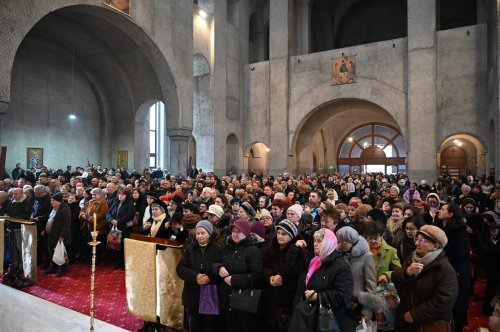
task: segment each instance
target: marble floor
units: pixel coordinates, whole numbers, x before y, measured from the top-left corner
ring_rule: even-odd
[[[26,332],[30,331],[45,332],[55,332],[59,331],[70,332],[90,331],[90,317],[66,308],[4,285],[0,284],[0,331],[7,331]],[[94,325],[95,332],[121,332],[127,331],[99,320],[95,320]]]

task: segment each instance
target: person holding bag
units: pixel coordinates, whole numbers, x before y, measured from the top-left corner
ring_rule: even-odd
[[[401,300],[396,312],[395,331],[418,331],[451,332],[452,309],[458,296],[458,283],[456,274],[443,249],[448,242],[445,232],[436,226],[426,225],[419,229],[416,241],[416,249],[401,269],[392,272],[392,279],[396,287]]]
[[[219,277],[220,301],[222,311],[225,316],[227,331],[255,332],[257,330],[256,325],[261,319],[257,314],[237,309],[231,307],[231,293],[236,294],[243,290],[251,290],[257,283],[261,276],[263,265],[261,251],[255,246],[251,244],[248,238],[251,232],[251,226],[247,220],[243,219],[237,219],[230,227],[231,235],[226,240],[226,245],[223,249],[221,259],[212,266],[213,273]]]
[[[184,287],[182,293],[182,302],[187,312],[188,316],[189,332],[216,332],[219,321],[220,307],[217,280],[211,269],[213,263],[220,259],[222,247],[212,238],[213,232],[213,225],[207,220],[201,220],[196,225],[196,242],[191,243],[184,251],[182,257],[177,266],[176,270],[178,275],[184,282]]]
[[[335,318],[337,322],[337,326],[342,326],[344,317],[343,312],[347,305],[350,303],[353,291],[353,279],[350,267],[347,264],[340,253],[335,251],[337,247],[337,239],[334,233],[330,230],[326,228],[322,228],[314,233],[314,257],[310,262],[307,272],[299,279],[298,287],[294,302],[296,305],[289,331],[292,332],[303,332],[300,322],[294,322],[295,316],[300,317],[300,313],[295,312],[300,309],[299,303],[303,298],[319,308],[317,310],[313,310],[311,314],[315,314],[315,330],[322,326],[324,322],[319,320],[321,311],[318,304],[320,297],[322,306],[326,305],[333,311],[332,322]],[[306,247],[306,241],[301,241],[295,245]]]
[[[48,235],[48,257],[53,257],[55,249],[59,242],[61,240],[66,248],[71,242],[71,235],[70,231],[71,221],[71,211],[68,205],[63,202],[63,197],[61,193],[56,193],[51,196],[51,201],[52,210],[46,225],[45,231]],[[67,261],[59,265],[52,260],[50,263],[49,268],[45,270],[46,274],[55,274],[59,278],[67,272]]]

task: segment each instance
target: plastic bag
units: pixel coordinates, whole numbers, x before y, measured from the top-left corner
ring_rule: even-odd
[[[55,248],[52,260],[55,263],[60,266],[66,263],[68,258],[68,257],[64,243],[62,240],[59,240]]]
[[[400,300],[395,287],[393,283],[389,283],[387,284],[379,284],[377,287],[377,294],[381,297],[383,302],[382,309],[376,314],[377,324],[377,328],[382,331],[387,330],[393,330],[395,324],[396,310],[399,304]]]
[[[123,231],[117,230],[116,226],[113,226],[107,236],[107,248],[111,250],[121,250],[122,232]]]
[[[367,324],[366,323],[364,319],[361,319],[359,324],[358,325],[355,330],[357,332],[368,332]]]

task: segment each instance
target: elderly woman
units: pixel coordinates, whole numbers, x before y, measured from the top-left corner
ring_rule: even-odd
[[[385,226],[379,221],[369,223],[365,225],[365,237],[367,240],[374,260],[378,281],[380,283],[388,283],[391,279],[392,271],[402,266],[398,258],[396,249],[388,245],[382,237],[385,231]]]
[[[377,279],[376,275],[374,262],[367,242],[364,238],[359,236],[358,232],[354,228],[348,227],[344,227],[336,233],[338,241],[337,251],[342,255],[351,269],[354,284],[353,297],[350,305],[344,312],[345,316],[341,330],[347,332],[354,331],[362,318],[368,326],[371,327],[371,318],[373,314],[382,304],[380,298],[376,294]],[[357,305],[357,309],[353,307]]]
[[[94,215],[95,213],[96,225],[96,231],[99,233],[96,240],[106,244],[106,237],[108,229],[106,218],[108,207],[108,205],[100,188],[95,188],[91,190],[92,199],[87,202],[80,211],[79,218],[82,222],[84,226],[82,226],[84,230],[83,233],[84,243],[91,240],[90,232],[93,230]],[[85,244],[82,248],[83,257],[89,263],[91,258],[91,247]],[[98,265],[104,254],[104,246],[101,245],[96,248],[97,251],[96,256],[96,263]]]
[[[249,202],[245,201],[240,206],[237,214],[237,218],[240,219],[246,220],[251,224],[255,222],[256,212],[255,210]]]
[[[418,230],[422,227],[421,219],[412,216],[404,219],[402,227],[404,232],[404,236],[396,246],[397,252],[398,257],[403,264],[410,258],[416,248],[415,244],[415,240]]]
[[[220,305],[225,316],[227,331],[255,331],[256,322],[260,321],[258,315],[237,310],[230,308],[230,299],[231,291],[235,290],[253,288],[260,279],[262,270],[262,258],[260,250],[255,246],[250,243],[248,238],[251,232],[251,225],[246,219],[238,219],[230,226],[231,236],[227,238],[226,245],[223,249],[221,259],[212,265],[213,274],[219,276],[220,301]]]
[[[303,282],[299,281],[297,291],[294,302],[298,303],[301,298],[305,298],[312,302],[317,302],[320,294],[323,304],[326,300],[333,311],[340,326],[342,325],[344,308],[350,303],[353,290],[353,277],[350,269],[340,253],[335,251],[337,247],[337,239],[334,233],[330,230],[326,228],[322,228],[314,233],[314,257],[310,262],[307,272],[298,280],[304,280]],[[290,332],[295,331],[296,326],[290,326]],[[301,242],[301,245],[305,246],[305,242]]]
[[[297,281],[301,273],[305,272],[306,266],[306,259],[307,251],[293,244],[302,239],[295,225],[286,218],[276,226],[276,232],[270,244],[264,263],[263,276],[266,286],[263,302],[263,313],[265,321],[264,326],[266,331],[288,331],[288,322],[291,316],[293,305],[292,306],[293,298],[297,288]]]
[[[201,220],[196,225],[196,241],[186,248],[176,270],[178,275],[184,282],[184,286],[182,294],[182,302],[188,314],[189,332],[217,331],[217,323],[220,315],[214,314],[199,313],[200,303],[200,289],[206,287],[216,287],[217,283],[217,278],[211,271],[212,264],[220,259],[221,251],[222,247],[217,242],[212,240],[213,226],[208,220]]]
[[[164,201],[160,200],[155,200],[151,205],[151,219],[144,223],[142,229],[144,234],[152,237],[156,237],[165,239],[169,239],[171,235],[168,231],[169,225],[168,218],[166,213],[167,209],[167,206]]]
[[[468,259],[470,251],[469,241],[465,222],[462,216],[460,207],[455,202],[443,205],[439,211],[436,226],[440,227],[446,234],[448,240],[446,246],[443,248],[447,255],[450,263],[455,270],[458,281],[458,298],[453,308],[454,326],[457,332],[462,331],[466,321],[470,291],[471,281],[468,268]]]
[[[418,231],[418,235],[415,241],[416,249],[403,268],[393,272],[392,279],[398,291],[401,301],[397,309],[395,331],[418,331],[422,325],[429,326],[434,331],[442,331],[439,326],[446,326],[452,318],[452,309],[458,294],[458,284],[454,269],[449,262],[443,249],[447,244],[448,240],[444,231],[435,226],[425,225]]]

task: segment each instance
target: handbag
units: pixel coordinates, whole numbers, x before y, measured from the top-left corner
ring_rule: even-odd
[[[295,306],[290,322],[289,327],[289,332],[295,332],[314,331],[315,323],[318,307],[317,303],[313,303],[309,302],[310,298],[315,294],[313,293],[307,298],[302,298],[300,302]]]
[[[200,286],[199,307],[199,311],[198,309],[199,314],[212,315],[220,315],[219,303],[219,299],[218,288],[216,284],[202,284]]]
[[[257,313],[259,309],[259,304],[261,296],[262,291],[259,289],[254,289],[252,283],[250,275],[247,275],[250,281],[250,288],[246,289],[232,289],[230,296],[230,304],[229,302],[230,309],[238,310],[250,313]]]
[[[353,296],[350,302],[347,306],[344,311],[344,314],[348,317],[356,321],[360,321],[361,320],[362,310],[362,306],[358,300],[357,296]]]
[[[68,259],[68,257],[64,243],[62,240],[59,240],[55,248],[54,253],[52,259],[53,262],[60,266],[66,263]]]
[[[111,250],[121,250],[122,232],[123,231],[118,230],[116,226],[113,226],[107,236],[107,248]]]
[[[340,332],[340,327],[335,315],[332,310],[328,301],[323,301],[321,293],[317,293],[318,295],[318,301],[319,303],[317,321],[317,331],[322,332]]]

